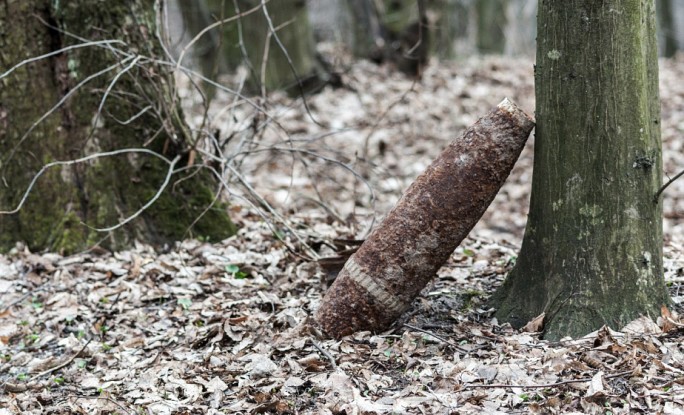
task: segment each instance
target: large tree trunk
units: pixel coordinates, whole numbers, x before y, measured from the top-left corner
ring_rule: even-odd
[[[661,184],[660,114],[654,0],[545,0],[540,2],[536,75],[536,139],[531,204],[528,222],[518,262],[494,298],[498,319],[520,326],[535,316],[546,313],[546,337],[581,336],[606,324],[616,328],[641,315],[657,316],[660,305],[669,301],[663,279],[661,205],[654,203],[654,195]]]
[[[48,0],[20,1],[7,1],[0,9],[0,75],[24,60],[88,41],[120,40],[106,45],[78,47],[20,66],[4,76],[0,90],[0,210],[12,210],[17,206],[32,179],[46,163],[121,149],[146,147],[169,160],[177,159],[176,168],[187,166],[193,139],[183,121],[173,89],[173,80],[168,67],[151,62],[149,58],[163,58],[158,40],[153,0],[96,2],[88,1],[52,2]],[[17,241],[24,241],[30,248],[72,252],[97,244],[120,248],[135,239],[161,244],[192,235],[221,239],[235,232],[223,206],[214,204],[213,188],[208,172],[192,167],[172,176],[169,185],[152,206],[124,227],[105,233],[92,229],[111,227],[140,210],[156,193],[167,177],[169,164],[158,157],[138,152],[98,158],[82,163],[51,167],[37,180],[24,206],[16,214],[0,215],[0,249],[7,249]],[[54,105],[57,109],[40,121]]]

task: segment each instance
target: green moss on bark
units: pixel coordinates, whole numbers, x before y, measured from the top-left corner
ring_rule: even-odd
[[[183,165],[193,144],[173,92],[173,78],[165,67],[152,63],[149,58],[163,55],[157,42],[152,0],[94,2],[81,0],[68,2],[11,2],[0,11],[0,73],[27,57],[41,55],[82,41],[63,34],[67,32],[88,40],[121,40],[126,43],[114,45],[120,52],[103,47],[79,48],[24,66],[3,79],[12,88],[0,88],[0,112],[7,111],[13,123],[0,124],[0,171],[7,185],[0,190],[1,209],[8,210],[16,206],[32,177],[49,161],[75,159],[86,155],[120,149],[145,147],[169,159],[179,156]],[[115,225],[136,212],[155,194],[167,175],[168,163],[149,155],[128,153],[74,165],[51,168],[36,184],[24,208],[16,215],[0,216],[0,249],[6,249],[23,240],[33,249],[48,249],[69,253],[100,243],[110,248],[122,248],[136,239],[161,245],[195,234],[218,241],[236,232],[224,204],[217,204],[198,220],[199,215],[214,201],[212,189],[215,183],[209,174],[175,175],[154,206],[126,225],[106,235],[92,230]],[[114,70],[101,75],[82,86],[63,105],[22,140],[24,133],[67,92],[74,90],[83,79],[126,58],[139,63],[112,81],[128,65],[124,61]],[[107,89],[110,93],[95,123],[95,114]],[[65,31],[51,30],[33,15]]]
[[[640,315],[658,315],[660,305],[669,301],[663,280],[661,205],[653,203],[653,197],[661,183],[660,119],[654,2],[647,0],[545,0],[540,2],[536,78],[536,134],[534,170],[529,220],[518,262],[493,300],[499,319],[520,326],[545,311],[547,318],[546,337],[581,336],[606,324],[617,329]]]

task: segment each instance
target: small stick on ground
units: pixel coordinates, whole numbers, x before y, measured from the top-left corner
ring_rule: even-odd
[[[431,336],[453,348],[458,351],[465,354],[469,353],[468,351],[460,347],[454,343],[449,340],[442,337],[427,330],[422,329],[408,324],[404,324],[404,326],[412,330],[424,333]]]
[[[41,377],[45,375],[49,374],[66,366],[70,364],[77,357],[84,351],[91,341],[92,339],[91,337],[85,344],[81,349],[70,358],[64,362],[52,368],[46,370],[37,374],[37,375],[33,376],[31,380],[36,380]]]
[[[337,365],[333,356],[319,345],[312,339],[311,338],[309,339],[312,344],[320,353],[324,355],[329,362],[330,362],[333,369],[337,369]]]
[[[593,378],[582,378],[580,379],[574,379],[562,381],[554,383],[544,384],[526,385],[504,384],[468,384],[463,387],[463,389],[481,388],[528,388],[533,389],[548,388],[560,386],[573,383],[577,383],[590,382]],[[629,374],[633,372],[632,370],[628,370],[604,376],[607,379],[623,376]]]

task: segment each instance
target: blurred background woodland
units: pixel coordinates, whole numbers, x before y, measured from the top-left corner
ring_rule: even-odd
[[[307,79],[316,73],[314,55],[318,48],[333,45],[344,47],[356,57],[379,62],[393,62],[405,72],[413,72],[430,57],[446,60],[456,60],[478,55],[496,55],[533,57],[535,52],[537,1],[533,0],[327,0],[280,0],[268,4],[273,22],[267,22],[261,13],[249,14],[239,21],[228,23],[202,36],[190,53],[205,75],[226,73],[249,60],[250,70],[261,70],[260,61],[267,56],[270,61],[265,71],[268,86],[286,87],[289,81],[287,72],[276,75],[276,68],[285,69],[288,63],[274,50],[264,51],[264,42],[269,32],[264,30],[270,24],[278,28],[279,40],[288,51],[294,67]],[[171,0],[169,6],[170,41],[176,51],[180,51],[200,32],[211,25],[259,6],[261,2],[254,0],[204,0],[195,2]],[[660,56],[671,57],[684,45],[684,3],[671,0],[657,0]]]
[[[400,193],[448,140],[507,94],[531,114],[534,108],[533,65],[535,50],[537,2],[533,0],[229,0],[112,2],[108,9],[84,0],[61,4],[40,0],[14,3],[0,15],[5,36],[0,65],[3,83],[14,87],[0,90],[1,119],[13,119],[0,130],[0,174],[6,191],[0,193],[1,216],[0,248],[7,250],[20,240],[33,249],[50,249],[66,253],[97,245],[119,249],[138,239],[160,246],[189,236],[221,240],[237,231],[227,212],[228,204],[245,203],[257,208],[266,221],[287,223],[287,213],[322,207],[336,220],[365,223],[351,232],[361,236],[397,199]],[[670,57],[684,44],[684,2],[657,0],[660,55]],[[527,190],[503,190],[512,199],[485,216],[527,209]],[[511,221],[507,216],[485,227],[520,237],[526,219],[521,214]],[[666,215],[678,217],[679,199],[666,199]],[[511,180],[529,184],[529,176],[514,173]]]

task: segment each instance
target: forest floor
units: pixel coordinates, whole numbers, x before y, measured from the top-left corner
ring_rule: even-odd
[[[227,144],[226,151],[241,175],[231,176],[231,214],[240,228],[238,236],[211,244],[200,235],[158,252],[143,244],[127,251],[111,253],[100,249],[69,256],[31,253],[21,245],[0,260],[0,415],[54,413],[123,414],[373,414],[645,413],[684,414],[684,327],[676,313],[684,299],[684,199],[684,179],[665,192],[665,276],[674,302],[661,316],[643,317],[625,327],[604,328],[581,339],[552,342],[541,340],[533,323],[523,332],[496,321],[485,302],[515,262],[525,224],[531,177],[533,137],[489,211],[408,311],[390,330],[382,333],[361,332],[338,341],[322,338],[312,321],[336,261],[322,261],[322,268],[312,259],[329,257],[354,246],[396,201],[406,187],[452,138],[507,96],[531,114],[534,106],[532,61],[488,58],[430,66],[419,83],[384,68],[362,62],[343,66],[342,88],[327,88],[308,100],[310,116],[301,103],[282,96],[253,100],[268,116],[230,95],[219,92],[211,107],[212,127]],[[676,60],[660,61],[663,109],[664,169],[670,176],[684,169],[684,139],[684,56]],[[191,122],[199,126],[202,112],[196,95],[182,89]],[[271,205],[270,213],[253,207]]]

